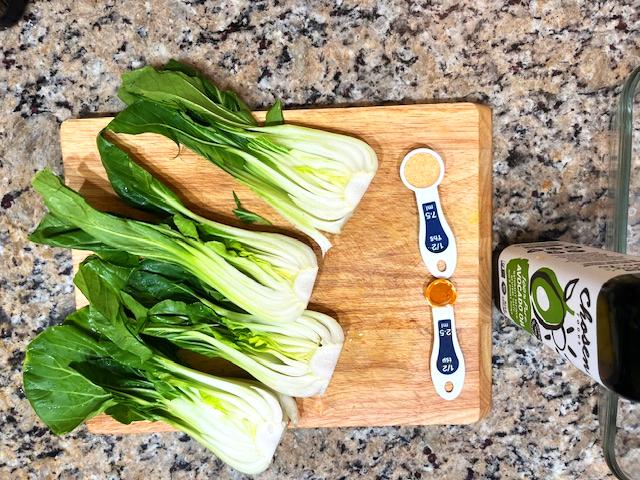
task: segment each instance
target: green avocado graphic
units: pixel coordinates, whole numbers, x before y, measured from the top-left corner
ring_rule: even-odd
[[[566,313],[574,313],[569,307],[565,300],[563,290],[554,272],[548,268],[541,268],[532,275],[530,281],[530,293],[534,306],[534,314],[539,323],[545,328],[553,330],[561,328],[563,324]],[[541,290],[547,298],[544,306],[540,304],[542,303],[538,297]]]

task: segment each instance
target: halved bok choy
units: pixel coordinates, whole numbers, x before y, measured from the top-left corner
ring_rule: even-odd
[[[325,253],[331,246],[331,241],[321,232],[339,233],[362,198],[376,172],[378,163],[374,150],[362,140],[345,135],[284,123],[280,102],[276,102],[267,114],[267,123],[263,126],[258,125],[245,104],[234,93],[221,91],[196,71],[172,60],[163,68],[157,70],[149,66],[124,74],[118,95],[129,106],[117,115],[107,128],[115,132],[134,134],[149,132],[161,134],[197,152],[250,188],[299,229],[314,239]]]
[[[200,216],[186,208],[176,194],[133,160],[130,155],[106,138],[103,131],[96,140],[101,159],[113,189],[124,201],[140,209],[167,215],[172,215],[189,219],[197,227],[193,235],[198,236],[208,243],[224,245],[224,249],[220,246],[221,253],[227,253],[225,258],[239,268],[244,269],[250,274],[258,276],[267,273],[273,281],[290,286],[301,301],[307,303],[312,291],[318,269],[317,259],[312,249],[305,244],[291,237],[277,233],[253,231],[226,225]]]
[[[122,323],[108,321],[90,307],[85,307],[68,316],[64,325],[47,328],[28,345],[23,366],[23,380],[25,394],[38,416],[57,435],[68,433],[85,421],[102,412],[125,424],[141,420],[162,421],[191,436],[229,465],[243,473],[256,474],[265,470],[270,463],[290,416],[295,420],[297,413],[294,400],[274,392],[252,380],[223,378],[199,372],[179,364],[134,336]]]
[[[171,265],[155,261],[131,262],[125,265],[116,265],[92,255],[82,263],[74,281],[93,307],[107,317],[117,312],[124,317],[136,317],[129,322],[138,324],[139,334],[166,340],[179,348],[213,358],[222,358],[238,366],[272,389],[286,395],[305,397],[322,394],[329,384],[343,344],[343,331],[331,316],[306,310],[295,322],[276,324],[262,322],[253,315],[233,311],[209,299],[189,273]]]
[[[215,235],[195,222],[179,214],[173,216],[170,224],[154,224],[120,217],[98,211],[90,206],[79,194],[64,185],[60,178],[47,169],[37,173],[33,180],[33,186],[43,198],[49,212],[30,238],[38,243],[97,251],[125,252],[134,256],[167,262],[182,267],[246,312],[256,315],[266,322],[294,322],[306,308],[315,276],[314,256],[305,254],[309,248],[300,242],[292,246],[290,238],[282,237],[282,248],[286,255],[297,248],[301,259],[307,260],[309,273],[303,275],[302,288],[296,285],[297,277],[290,276],[275,253],[266,253],[259,259],[257,251],[246,249],[239,240]],[[265,245],[278,240],[270,236]]]

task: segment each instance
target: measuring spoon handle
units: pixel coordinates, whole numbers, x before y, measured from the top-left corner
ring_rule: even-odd
[[[439,396],[446,400],[453,400],[459,395],[463,387],[465,375],[465,362],[457,338],[453,305],[448,305],[441,307],[432,307],[433,327],[433,347],[431,355],[430,367],[432,383]],[[447,392],[447,383],[451,388]]]
[[[427,268],[432,275],[439,278],[450,278],[455,270],[457,262],[457,249],[454,235],[444,215],[437,189],[437,187],[433,187],[416,191],[419,221],[419,247],[422,259]],[[441,271],[438,266],[439,261],[444,261],[445,268]]]

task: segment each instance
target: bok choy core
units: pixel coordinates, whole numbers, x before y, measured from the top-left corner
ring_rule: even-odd
[[[282,259],[267,249],[259,254],[242,246],[243,237],[233,238],[227,229],[217,236],[218,231],[206,225],[200,230],[195,222],[179,214],[173,216],[172,225],[147,223],[100,212],[94,209],[78,194],[64,185],[49,169],[37,173],[33,181],[34,188],[41,194],[53,219],[45,220],[32,238],[37,241],[59,246],[58,240],[73,242],[77,238],[84,240],[70,247],[94,249],[98,243],[104,247],[126,252],[141,257],[163,261],[179,265],[219,292],[236,305],[268,322],[291,322],[298,318],[307,305],[310,293],[309,280],[304,278],[304,288],[296,288],[287,274],[286,267],[278,262]],[[77,228],[81,235],[59,236],[63,224]],[[296,241],[283,236],[280,247],[285,253],[294,250],[290,244]],[[277,244],[280,239],[269,237],[265,245]],[[298,251],[303,252],[308,248],[298,241]],[[306,260],[311,261],[311,256],[300,253]],[[253,239],[253,234],[247,233],[248,237]],[[315,278],[315,266],[311,276]]]
[[[222,92],[196,71],[172,60],[164,68],[157,70],[149,66],[124,74],[118,95],[128,106],[106,127],[113,131],[132,134],[147,132],[158,133],[190,148],[235,177],[239,181],[248,186],[288,220],[318,243],[324,254],[332,244],[322,232],[339,233],[366,191],[377,169],[377,158],[373,149],[366,143],[356,138],[315,129],[282,123],[283,119],[279,101],[268,111],[266,126],[259,126],[244,103],[232,92]]]

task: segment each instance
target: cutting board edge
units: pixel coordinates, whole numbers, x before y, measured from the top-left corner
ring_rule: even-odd
[[[101,414],[86,422],[87,429],[90,433],[104,435],[137,434],[145,434],[171,432],[176,432],[176,429],[162,422],[151,422],[147,421],[135,422],[128,425],[118,423],[110,418],[105,414]],[[328,422],[324,424],[304,425],[296,426],[288,425],[288,429],[297,430],[324,428],[367,428],[390,427],[423,427],[435,425],[442,425],[435,417],[433,421],[383,422],[374,424],[362,422],[343,422],[339,424]],[[487,412],[480,407],[473,407],[454,410],[456,418],[445,425],[470,425],[483,419]]]
[[[486,183],[480,190],[483,194],[478,197],[478,212],[488,208],[491,213],[487,215],[480,215],[480,224],[479,281],[480,285],[479,318],[479,373],[480,377],[479,386],[479,420],[488,415],[492,405],[492,251],[493,217],[493,162],[492,109],[486,105],[474,104],[477,108],[479,119],[479,180]]]
[[[407,108],[427,109],[439,106],[462,110],[470,108],[491,112],[491,108],[487,105],[475,102],[446,102],[435,101],[429,102],[384,105],[348,105],[327,107],[325,106],[312,106],[314,105],[290,108],[285,107],[283,112],[295,112],[307,110],[311,110],[315,111],[322,110],[323,112],[356,110],[369,109],[378,109],[399,110]],[[102,120],[100,119],[111,120],[118,112],[107,112],[103,114],[96,114],[82,118],[71,118],[63,121],[60,128],[66,128],[65,125],[70,126],[74,123],[80,122],[81,123],[87,120]],[[261,116],[266,114],[266,110],[251,111],[254,115]]]

